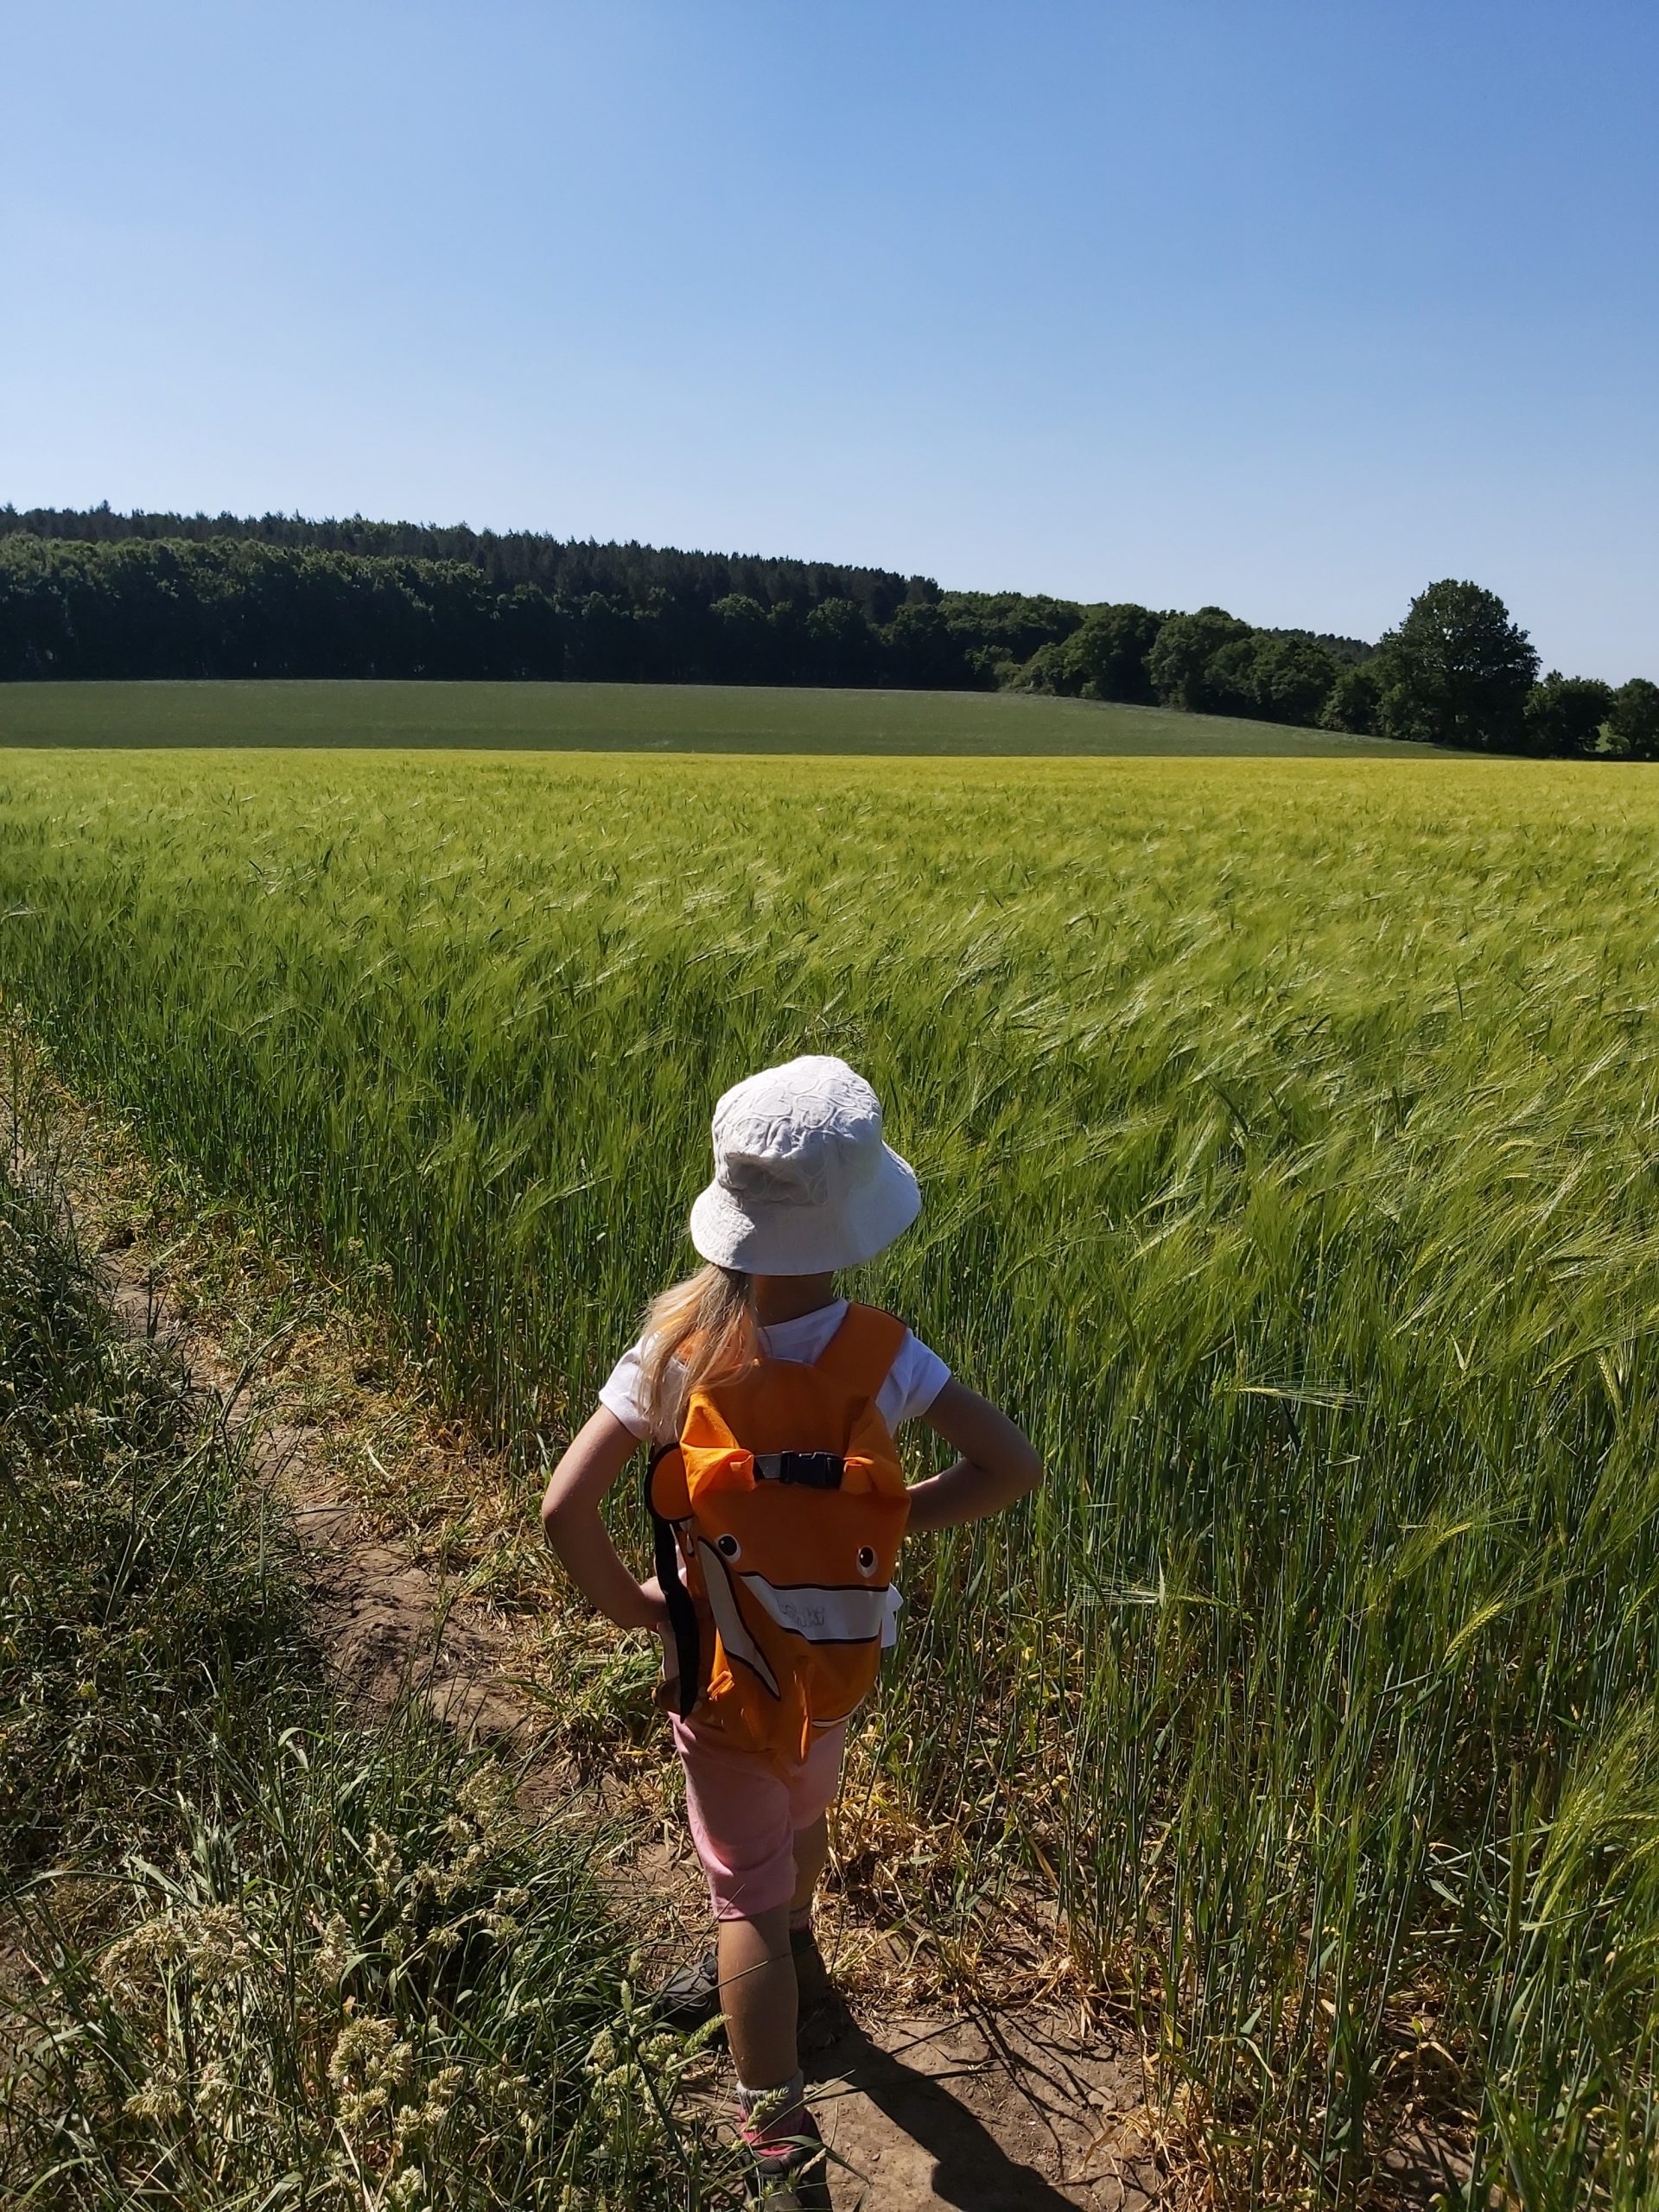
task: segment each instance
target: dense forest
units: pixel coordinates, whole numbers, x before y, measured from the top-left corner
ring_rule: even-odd
[[[0,508],[0,678],[385,677],[767,683],[940,689],[1016,688],[1516,752],[1659,758],[1659,686],[1548,677],[1500,601],[1471,583],[1433,584],[1379,645],[1300,631],[1258,629],[1215,607],[1191,613],[1023,594],[943,591],[931,579],[870,569],[397,523],[7,508]]]

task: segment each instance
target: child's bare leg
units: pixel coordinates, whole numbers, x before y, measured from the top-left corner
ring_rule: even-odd
[[[837,2033],[842,2024],[827,2009],[833,1991],[828,1967],[817,1947],[813,1919],[813,1899],[828,1853],[827,1815],[822,1815],[807,1827],[796,1831],[793,1841],[796,1883],[790,1909],[790,1937],[796,1970],[798,2009],[798,2045],[816,2050],[823,2045],[826,2032]]]
[[[790,1910],[792,1923],[804,1926],[828,1856],[828,1830],[827,1814],[823,1814],[807,1827],[795,1831],[793,1843],[796,1883]]]
[[[730,2051],[740,2082],[749,2090],[765,2090],[788,2085],[799,2071],[797,2043],[798,1989],[789,1936],[789,1906],[781,1905],[747,1919],[722,1920],[717,1924],[721,2005],[726,2019]]]

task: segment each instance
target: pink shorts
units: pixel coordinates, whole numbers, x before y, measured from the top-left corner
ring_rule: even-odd
[[[712,1732],[671,1716],[674,1738],[685,1770],[687,1812],[695,1847],[707,1878],[717,1920],[747,1919],[790,1902],[795,1887],[794,1836],[824,1814],[837,1791],[846,1732],[844,1721],[816,1739],[804,1762],[782,1772],[756,1753],[733,1747]]]

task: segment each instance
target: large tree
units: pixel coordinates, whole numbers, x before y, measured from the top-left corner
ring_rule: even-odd
[[[964,640],[938,605],[915,601],[899,606],[885,631],[884,642],[887,680],[905,688],[970,690],[985,680],[969,661]]]
[[[1376,730],[1381,687],[1374,659],[1342,669],[1338,674],[1319,715],[1320,728],[1353,734],[1372,734]]]
[[[1162,624],[1148,657],[1148,675],[1161,703],[1192,712],[1236,711],[1231,668],[1226,664],[1217,671],[1211,665],[1230,645],[1249,647],[1253,633],[1249,625],[1217,607],[1207,606],[1191,614],[1173,614]]]
[[[1019,688],[1093,700],[1147,703],[1154,696],[1147,659],[1164,618],[1135,603],[1091,607],[1083,623],[1065,638],[1046,642],[1033,653],[1019,674]]]
[[[805,624],[809,679],[829,686],[868,684],[874,675],[877,641],[866,616],[856,602],[842,596],[824,599],[807,614]]]
[[[1160,631],[1161,617],[1136,603],[1117,603],[1092,607],[1081,626],[1058,649],[1069,681],[1083,696],[1101,700],[1141,703],[1151,702],[1153,692],[1147,659]]]
[[[1210,680],[1217,695],[1236,694],[1229,710],[1272,721],[1306,727],[1314,725],[1338,677],[1337,663],[1326,648],[1308,634],[1257,631],[1248,642],[1224,647],[1211,664]]]
[[[1404,621],[1379,642],[1376,663],[1379,680],[1378,728],[1385,735],[1489,751],[1518,751],[1524,746],[1526,703],[1538,674],[1539,660],[1526,632],[1512,622],[1503,600],[1471,582],[1446,580],[1432,584],[1413,601]]]
[[[1164,702],[1192,711],[1247,716],[1303,726],[1314,724],[1338,676],[1337,663],[1326,646],[1307,632],[1259,631],[1218,608],[1206,607],[1192,615],[1175,615],[1164,621],[1147,661],[1151,678]]]
[[[1534,688],[1526,703],[1526,720],[1529,749],[1546,757],[1589,757],[1599,751],[1601,733],[1612,708],[1612,688],[1599,679],[1567,677],[1553,670]]]
[[[1659,760],[1659,684],[1639,677],[1626,683],[1613,694],[1609,725],[1615,752],[1623,758],[1644,761]]]

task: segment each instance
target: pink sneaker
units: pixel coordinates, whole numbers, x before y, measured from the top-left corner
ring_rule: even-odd
[[[817,2120],[804,2104],[787,2120],[788,2134],[763,2136],[746,2122],[740,2126],[740,2139],[747,2155],[747,2195],[756,2212],[833,2212],[827,2179],[827,2156]]]

